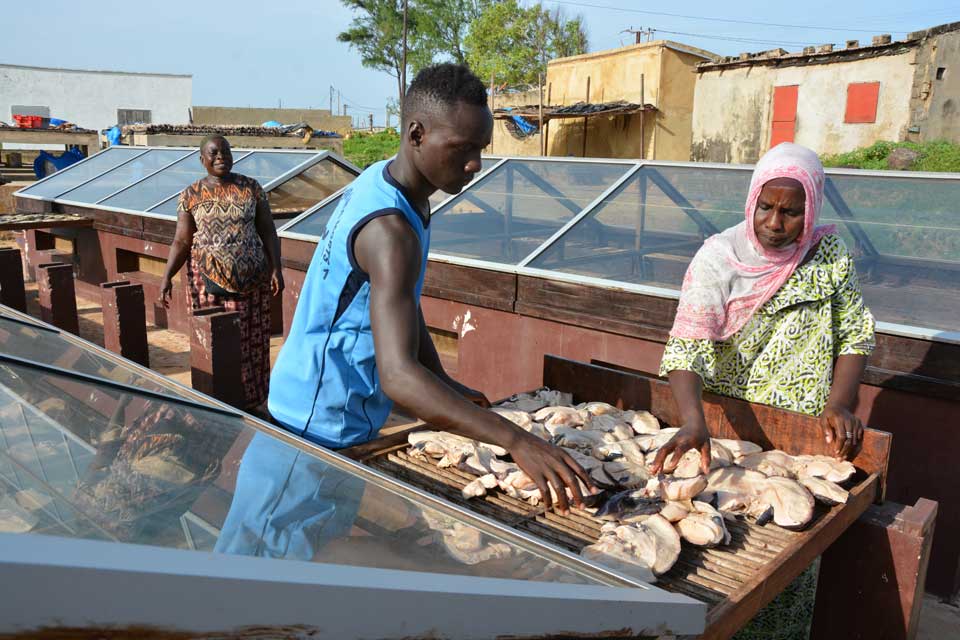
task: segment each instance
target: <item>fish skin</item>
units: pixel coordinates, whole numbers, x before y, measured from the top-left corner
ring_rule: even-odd
[[[661,498],[666,501],[675,501],[690,500],[708,487],[708,481],[706,476],[700,475],[690,478],[676,478],[660,474],[657,478],[659,485],[659,490]]]
[[[764,488],[758,496],[759,500],[773,507],[773,521],[779,526],[790,529],[800,529],[807,525],[813,517],[815,502],[813,495],[802,485],[796,481],[788,478],[776,477],[768,477],[764,484]]]

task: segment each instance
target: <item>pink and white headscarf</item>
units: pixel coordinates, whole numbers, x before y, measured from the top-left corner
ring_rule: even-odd
[[[816,223],[822,207],[825,177],[821,162],[812,150],[792,143],[781,143],[766,153],[755,166],[745,207],[745,221],[707,239],[692,261],[684,277],[677,314],[670,335],[680,338],[726,340],[742,328],[759,308],[779,290],[801,263],[810,248],[825,235],[836,230],[833,225],[816,227]],[[805,192],[804,228],[796,241],[785,247],[773,250],[762,248],[754,230],[754,216],[760,191],[767,182],[783,177],[795,179],[802,184]]]

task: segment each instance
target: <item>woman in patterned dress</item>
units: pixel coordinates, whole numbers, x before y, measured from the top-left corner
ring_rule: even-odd
[[[200,145],[200,160],[209,174],[186,188],[179,197],[177,227],[161,286],[161,301],[167,308],[172,294],[172,279],[186,262],[189,302],[191,310],[222,305],[228,311],[241,313],[240,331],[241,375],[244,389],[245,409],[256,409],[267,400],[270,366],[271,295],[278,296],[284,287],[280,262],[280,247],[266,195],[256,180],[232,172],[233,161],[229,143],[223,136],[208,136]]]
[[[710,445],[701,398],[702,390],[818,416],[821,433],[838,458],[850,457],[862,438],[863,426],[853,413],[860,379],[874,345],[874,318],[863,302],[853,258],[833,226],[815,226],[823,202],[824,170],[814,151],[786,142],[769,151],[755,167],[745,208],[746,221],[707,240],[693,259],[684,279],[677,315],[660,366],[660,375],[667,375],[683,421],[680,431],[658,452],[652,471],[669,470],[686,450],[699,449],[705,473],[709,467]],[[803,639],[810,635],[818,565],[817,561],[742,630],[736,638]]]

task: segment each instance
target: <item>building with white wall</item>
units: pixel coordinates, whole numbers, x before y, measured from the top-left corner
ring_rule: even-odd
[[[692,160],[752,164],[769,148],[782,141],[794,141],[823,154],[837,154],[883,141],[960,140],[960,22],[909,34],[903,41],[892,41],[890,36],[879,36],[863,47],[858,41],[848,41],[842,49],[829,45],[807,48],[801,53],[788,53],[781,49],[755,54],[744,54],[698,65],[694,99]]]
[[[26,112],[31,115],[42,115],[66,120],[84,128],[101,130],[117,124],[128,124],[136,121],[169,124],[185,124],[189,122],[192,99],[192,75],[187,75],[47,68],[0,64],[0,121],[13,124],[12,114]]]

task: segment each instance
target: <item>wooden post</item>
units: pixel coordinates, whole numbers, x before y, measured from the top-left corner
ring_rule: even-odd
[[[69,264],[57,263],[44,263],[37,266],[37,276],[41,314],[41,319],[63,330],[79,335],[79,330],[74,281],[73,266]]]
[[[549,120],[543,124],[543,137],[544,155],[547,156],[549,155]],[[551,105],[552,89],[552,83],[548,83],[547,88],[547,105]]]
[[[191,322],[191,383],[193,388],[238,408],[245,408],[245,395],[241,376],[240,337],[240,312],[226,312],[222,305],[193,311]]]
[[[841,638],[882,638],[890,640],[910,640],[916,635],[938,506],[936,502],[921,497],[913,507],[888,502],[872,506],[832,545],[823,553],[817,589],[815,613],[810,637],[814,640]]]
[[[490,107],[491,115],[494,111],[495,107],[495,88],[494,81],[495,83],[495,78],[494,74],[491,74],[490,83]],[[493,137],[491,137],[491,142],[489,146],[489,152],[493,154]]]
[[[103,282],[100,286],[103,317],[104,337],[104,346],[108,349],[144,366],[149,367],[149,356],[143,286],[139,284],[132,284],[128,281]]]
[[[640,80],[640,100],[641,104],[640,121],[640,134],[641,142],[640,159],[645,159],[645,153],[644,125],[645,115],[645,102],[644,79],[644,74],[641,73]]]
[[[581,157],[586,157],[587,143],[587,136],[588,118],[586,115],[583,120],[582,143],[582,150]],[[590,100],[590,89],[591,79],[588,75],[586,87],[586,103],[589,104]]]
[[[20,250],[13,248],[0,249],[0,304],[26,313],[26,299],[24,283],[24,276],[22,259]]]
[[[543,133],[544,129],[543,112],[543,73],[538,74],[538,88],[539,110],[539,121],[538,121],[540,132],[540,155],[545,156],[544,137]]]

